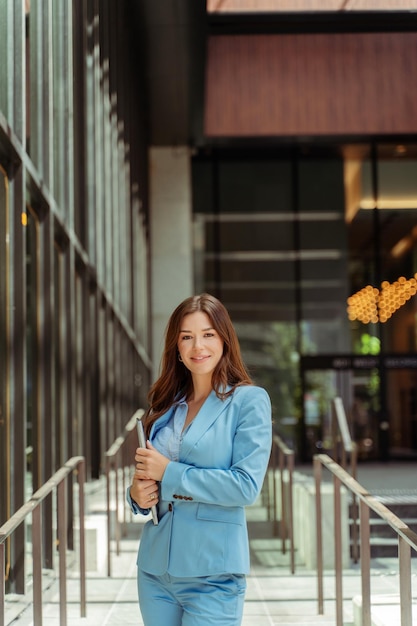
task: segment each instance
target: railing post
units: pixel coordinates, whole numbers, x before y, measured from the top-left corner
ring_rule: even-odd
[[[122,471],[122,498],[126,492],[127,488],[126,481],[126,473],[125,460],[123,460],[121,471]],[[123,505],[123,514],[122,533],[121,533],[123,537],[125,537],[127,533],[126,534],[127,513],[126,515],[127,507]]]
[[[399,536],[398,552],[399,560],[399,580],[400,600],[401,622],[401,626],[412,626],[412,596],[411,573],[411,548],[401,536]]]
[[[2,542],[0,542],[0,602],[0,626],[5,626],[4,616],[5,610],[5,544]]]
[[[335,475],[333,476],[334,494],[334,530],[335,552],[335,570],[336,574],[335,579],[336,603],[336,626],[343,626],[343,590],[342,567],[342,543],[341,520],[341,480]]]
[[[106,456],[106,495],[107,517],[107,576],[111,578],[111,541],[110,537],[111,529],[111,523],[110,516],[111,518],[110,501],[110,480],[111,460],[110,456]]]
[[[39,504],[33,509],[32,516],[32,546],[33,574],[33,614],[34,626],[42,626],[42,543],[41,520],[41,508]]]
[[[291,573],[294,574],[295,572],[295,560],[294,537],[294,525],[293,502],[293,482],[294,460],[294,455],[295,454],[291,453],[288,458],[289,480],[289,529],[290,549],[290,553]]]
[[[268,521],[272,521],[272,530],[275,537],[275,517],[274,506],[275,498],[274,500],[275,468],[275,445],[273,441],[271,452],[269,470],[270,468],[270,474],[268,477],[268,483],[267,496],[268,500],[267,504],[268,508]]]
[[[278,530],[277,507],[277,482],[276,478],[277,466],[277,458],[279,455],[279,448],[275,443],[273,450],[274,450],[273,457],[273,516],[273,528],[274,536],[277,536],[279,534]]]
[[[359,559],[358,540],[359,533],[358,530],[358,509],[357,496],[353,492],[352,497],[352,501],[351,508],[352,512],[351,516],[352,522],[351,528],[352,534],[352,558],[354,563],[358,563]]]
[[[66,587],[66,526],[67,518],[66,514],[65,481],[61,481],[57,487],[57,511],[59,563],[59,585],[60,607],[60,626],[66,626],[67,622],[66,607],[67,600]]]
[[[367,503],[361,500],[360,503],[360,550],[361,572],[362,609],[362,626],[371,626],[371,603],[370,599],[371,595],[370,578],[370,536],[369,509]]]
[[[279,466],[280,476],[281,498],[281,511],[280,530],[281,538],[282,554],[286,554],[286,538],[287,530],[286,515],[285,492],[284,480],[285,458],[283,451],[279,447]]]
[[[79,512],[79,545],[80,557],[79,555],[80,563],[80,617],[86,617],[86,567],[85,544],[85,519],[84,496],[85,474],[85,462],[83,459],[79,464],[77,476],[78,476],[79,498],[79,504],[78,508]]]
[[[116,555],[119,556],[120,552],[120,535],[119,508],[119,453],[115,458],[115,515],[114,526],[115,530],[116,550]]]
[[[314,456],[315,497],[316,503],[316,538],[317,572],[318,604],[318,614],[323,616],[324,612],[323,576],[323,565],[322,542],[322,518],[321,495],[321,485],[322,469],[320,459]]]

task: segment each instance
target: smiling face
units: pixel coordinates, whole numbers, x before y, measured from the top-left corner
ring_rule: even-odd
[[[180,356],[185,366],[191,373],[193,377],[198,376],[211,377],[213,372],[220,360],[223,354],[223,340],[214,328],[210,319],[206,313],[199,311],[186,315],[182,320],[177,345]]]

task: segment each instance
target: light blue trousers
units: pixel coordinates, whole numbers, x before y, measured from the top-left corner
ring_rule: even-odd
[[[206,577],[184,578],[178,578],[165,574],[161,576],[155,576],[138,570],[138,588],[140,609],[145,626],[241,626],[246,586],[246,579],[244,575],[217,575]]]

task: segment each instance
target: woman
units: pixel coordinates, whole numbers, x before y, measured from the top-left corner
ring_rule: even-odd
[[[246,585],[245,576],[249,570],[249,549],[244,507],[254,502],[260,492],[268,463],[271,445],[271,407],[267,392],[253,384],[242,361],[238,339],[227,311],[221,302],[208,293],[186,299],[176,308],[168,323],[160,376],[149,392],[150,407],[145,419],[147,448],[137,448],[135,457],[136,470],[127,496],[133,512],[147,514],[153,505],[157,505],[159,522],[156,526],[149,520],[144,527],[138,553],[138,587],[140,607],[145,626],[240,626]]]

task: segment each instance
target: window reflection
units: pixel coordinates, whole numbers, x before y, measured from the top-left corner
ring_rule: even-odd
[[[417,146],[398,144],[379,145],[372,156],[370,150],[362,147],[346,149],[345,174],[346,204],[346,219],[349,235],[349,259],[350,295],[368,292],[375,300],[375,314],[370,317],[370,332],[376,335],[380,332],[384,351],[403,352],[415,351],[417,344],[414,319],[416,307],[412,284],[417,270],[415,251],[417,237]],[[353,323],[352,328],[354,344],[362,326]],[[410,298],[402,291],[410,285]],[[381,320],[387,323],[381,328],[374,325]],[[404,327],[408,328],[406,340],[404,334]]]
[[[352,404],[352,416],[354,432],[361,428],[368,435],[359,437],[362,455],[368,457],[389,454],[399,458],[408,457],[416,446],[417,411],[413,396],[417,373],[411,359],[385,359],[383,355],[414,355],[417,345],[416,322],[417,305],[416,301],[417,181],[417,147],[413,144],[383,144],[376,146],[348,147],[345,152],[346,221],[349,234],[349,262],[350,294],[353,299],[357,298],[360,308],[351,318],[351,330],[353,351],[359,354],[372,354],[371,347],[378,345],[378,351],[373,353],[381,355],[380,366],[374,373],[352,372],[352,392],[357,401]],[[358,425],[354,418],[354,407],[358,406],[358,397],[367,408],[367,418]],[[367,307],[361,301],[366,295]],[[366,447],[364,441],[373,443]]]

